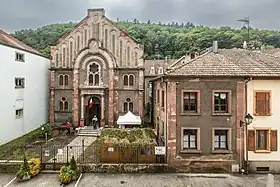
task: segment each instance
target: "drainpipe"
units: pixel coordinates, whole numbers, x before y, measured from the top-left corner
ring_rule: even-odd
[[[165,104],[164,106],[165,118],[164,130],[165,142],[165,150],[166,148],[165,162],[167,162],[167,156],[168,148],[168,144],[167,139],[168,141],[167,134],[168,123],[167,108],[167,94],[168,96],[167,91],[167,81],[163,80],[163,79],[162,77],[162,82],[166,83],[165,84],[165,102],[164,100]]]
[[[245,151],[245,170],[247,175],[248,173],[249,168],[248,155],[248,147],[247,149],[248,145],[248,126],[249,125],[245,124],[245,133],[244,131],[245,137],[245,143],[244,147],[246,148]],[[247,100],[247,95],[248,93],[247,88],[247,84],[254,79],[251,78],[253,77],[249,77],[249,79],[245,80],[245,116],[246,116],[248,111],[247,110],[247,105],[248,107]]]

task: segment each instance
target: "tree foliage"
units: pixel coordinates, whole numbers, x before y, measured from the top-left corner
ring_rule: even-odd
[[[190,22],[184,23],[173,22],[166,24],[160,22],[157,24],[153,23],[149,20],[145,23],[141,23],[135,18],[132,22],[126,21],[118,21],[119,26],[126,29],[131,36],[140,44],[145,45],[145,53],[144,58],[149,59],[159,58],[162,59],[167,56],[170,58],[179,58],[183,55],[190,52],[202,50],[212,46],[212,42],[216,39],[219,43],[219,48],[239,48],[243,46],[243,41],[248,41],[248,30],[243,28],[239,29],[234,29],[229,27],[211,28],[200,25],[201,26],[196,26]],[[50,50],[50,45],[54,42],[64,33],[75,26],[74,22],[65,24],[55,24],[44,26],[35,30],[30,29],[26,30],[16,31],[14,34],[15,37],[29,45],[39,50],[44,55],[49,56]],[[250,41],[249,45],[253,45],[255,47],[260,47],[264,45],[272,47],[280,47],[280,32],[271,30],[262,30],[250,28]]]

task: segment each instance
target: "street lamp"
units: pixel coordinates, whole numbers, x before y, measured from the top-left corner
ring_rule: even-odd
[[[47,132],[45,132],[45,138],[47,144]],[[41,129],[43,133],[45,129],[43,125],[41,128]]]
[[[245,133],[246,147],[246,156],[244,165],[245,165],[246,174],[248,174],[249,163],[248,160],[248,147],[247,149],[248,145],[248,126],[252,123],[253,119],[253,117],[248,113],[245,117],[245,121],[240,120],[240,127],[244,126],[245,128],[244,135]]]

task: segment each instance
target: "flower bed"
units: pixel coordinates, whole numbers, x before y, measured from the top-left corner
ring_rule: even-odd
[[[74,155],[71,160],[69,166],[68,164],[61,167],[60,172],[59,179],[62,184],[68,184],[72,182],[73,181],[78,179],[81,173],[79,169],[77,167],[76,162],[74,158]]]
[[[40,173],[41,169],[41,164],[40,159],[37,158],[33,158],[29,161],[26,160],[28,159],[24,159],[24,163],[21,167],[19,171],[18,171],[16,175],[17,179],[17,180],[22,182],[31,179],[33,177],[34,177]]]

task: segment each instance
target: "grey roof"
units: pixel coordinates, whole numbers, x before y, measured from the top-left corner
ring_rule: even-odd
[[[263,76],[274,77],[272,76],[280,77],[280,58],[272,55],[266,54],[260,52],[256,52],[243,49],[219,49],[218,53],[208,52],[175,69],[168,72],[167,71],[167,75],[194,76]]]

